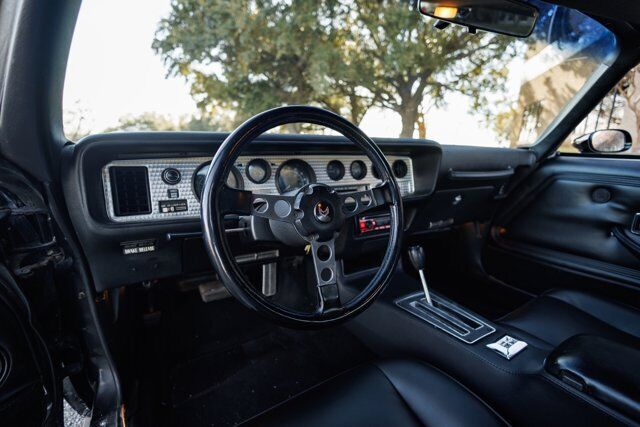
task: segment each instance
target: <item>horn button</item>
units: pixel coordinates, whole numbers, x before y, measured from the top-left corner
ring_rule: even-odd
[[[294,209],[299,212],[298,217],[295,222],[296,229],[303,237],[310,237],[315,234],[319,235],[319,240],[323,241],[331,239],[334,233],[340,229],[344,223],[344,215],[341,209],[341,200],[337,192],[330,187],[324,184],[311,184],[300,189],[294,204]]]

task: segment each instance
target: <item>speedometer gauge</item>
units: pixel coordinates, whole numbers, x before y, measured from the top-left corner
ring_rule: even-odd
[[[316,179],[313,169],[311,168],[309,164],[301,160],[293,159],[283,163],[277,171],[275,179],[277,188],[281,194],[298,189],[308,184],[314,183]]]
[[[200,200],[202,196],[203,191],[207,173],[208,173],[210,163],[206,163],[198,168],[195,173],[193,179],[193,186],[196,197]],[[244,185],[243,184],[242,177],[240,173],[234,165],[227,177],[226,184],[230,187],[236,189],[243,189]]]

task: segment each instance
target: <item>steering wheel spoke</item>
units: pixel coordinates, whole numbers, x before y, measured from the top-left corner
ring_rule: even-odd
[[[389,193],[389,185],[386,181],[381,185],[371,189],[362,191],[345,193],[340,194],[343,215],[348,218],[358,215],[374,208],[390,204],[391,200]]]
[[[319,312],[324,313],[330,310],[340,309],[341,305],[337,282],[337,261],[335,255],[335,244],[334,239],[321,242],[314,239],[311,243],[311,251],[313,259],[317,283],[320,304],[318,308]]]
[[[222,214],[229,214],[250,215],[252,208],[252,200],[253,194],[249,191],[234,189],[225,184],[224,183],[220,190],[219,199],[219,209]]]
[[[292,223],[296,220],[296,216],[294,207],[295,197],[282,195],[274,195],[252,194],[251,211],[251,215],[277,221]]]
[[[220,208],[225,213],[234,213],[242,215],[251,215],[277,221],[287,222],[291,223],[295,221],[295,216],[294,205],[295,198],[291,196],[277,195],[255,194],[249,191],[234,189],[226,185],[221,189]]]

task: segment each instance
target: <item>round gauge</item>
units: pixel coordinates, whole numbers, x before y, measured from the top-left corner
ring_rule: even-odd
[[[281,194],[296,190],[304,186],[315,182],[315,175],[313,170],[308,163],[297,159],[293,159],[285,162],[277,170],[275,179],[277,188]]]
[[[372,174],[374,178],[379,179],[380,179],[380,174],[376,166],[374,165],[372,165]]]
[[[271,168],[269,164],[266,160],[262,159],[252,159],[247,165],[246,170],[246,174],[249,180],[257,184],[261,184],[266,182],[269,178],[271,174]]]
[[[227,177],[226,182],[227,186],[234,189],[242,189],[244,188],[241,174],[235,166],[233,166],[230,171],[230,172]]]
[[[403,178],[407,175],[408,171],[408,167],[405,161],[401,160],[397,160],[393,163],[392,167],[394,174],[397,178]]]
[[[206,178],[209,168],[210,163],[206,163],[199,167],[196,171],[193,178],[193,188],[196,196],[200,201],[202,194]],[[243,189],[244,185],[243,184],[242,177],[240,173],[234,165],[227,177],[226,184],[230,187],[236,189]]]
[[[351,175],[354,179],[359,180],[363,179],[366,175],[367,173],[367,169],[366,165],[363,161],[357,160],[351,163],[350,167],[350,171]]]
[[[345,168],[342,162],[338,160],[331,160],[327,165],[327,174],[332,181],[337,181],[343,178],[345,174]]]

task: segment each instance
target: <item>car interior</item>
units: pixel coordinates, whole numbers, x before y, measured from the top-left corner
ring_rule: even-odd
[[[564,55],[548,31],[544,53],[561,69],[591,58],[588,77],[573,90],[574,77],[563,84],[562,107],[531,124],[531,108],[508,120],[536,134],[531,144],[484,148],[465,141],[370,135],[339,110],[310,102],[269,105],[227,130],[95,132],[71,142],[63,130],[62,99],[69,54],[81,0],[0,1],[0,254],[0,425],[181,426],[285,425],[300,426],[548,425],[639,425],[640,415],[640,151],[636,151],[640,127],[640,89],[619,108],[638,109],[636,128],[610,124],[577,132],[614,95],[611,110],[640,78],[640,4],[625,0],[397,1],[431,29],[471,37],[489,33],[524,41],[543,23],[569,35],[570,12],[589,20],[580,43],[601,28],[609,38],[588,44],[599,49],[592,57],[582,47]],[[292,133],[270,131],[304,123]],[[552,86],[553,74],[532,91]],[[85,423],[71,425],[68,409]],[[570,138],[571,153],[559,148]],[[524,72],[536,73],[533,59]],[[176,0],[174,5],[203,3]],[[631,83],[620,84],[632,72]]]

